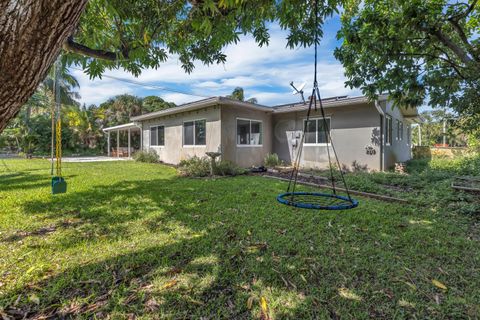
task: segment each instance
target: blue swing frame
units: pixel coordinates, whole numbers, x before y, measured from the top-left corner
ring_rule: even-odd
[[[277,195],[277,201],[283,204],[306,209],[332,210],[345,210],[354,208],[358,206],[359,202],[353,198],[349,198],[344,196],[325,193],[309,192],[288,192]],[[289,200],[288,198],[293,196],[293,200],[297,195],[300,196],[308,195],[310,196],[323,197],[334,198],[346,201],[351,204],[336,205],[330,206],[325,206],[309,203],[297,202]]]

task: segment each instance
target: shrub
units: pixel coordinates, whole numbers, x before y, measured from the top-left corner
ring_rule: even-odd
[[[179,164],[178,168],[181,173],[185,176],[198,177],[204,177],[210,175],[210,169],[211,159],[207,157],[200,158],[195,156],[186,160],[182,160]],[[226,160],[217,161],[214,170],[214,174],[224,176],[233,176],[242,174],[246,173],[246,170],[238,166],[232,162]]]
[[[200,158],[196,156],[185,160],[180,161],[178,168],[183,175],[187,176],[200,177],[204,177],[210,175],[210,159],[206,157]]]
[[[266,167],[274,167],[278,166],[282,164],[282,161],[281,161],[276,153],[271,153],[273,154],[267,154],[267,155],[264,160],[264,163]]]
[[[133,157],[134,160],[140,162],[151,163],[155,163],[159,162],[159,158],[158,154],[154,151],[152,150],[148,150],[150,151],[139,151],[134,154]]]
[[[214,173],[217,175],[228,176],[234,176],[246,173],[246,169],[240,167],[233,163],[233,162],[225,160],[221,160],[220,162],[217,162]]]

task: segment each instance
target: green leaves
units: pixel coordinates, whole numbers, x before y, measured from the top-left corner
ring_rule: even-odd
[[[364,6],[358,7],[356,0],[345,2],[345,10],[342,16],[342,27],[337,37],[344,40],[342,46],[335,51],[335,57],[344,64],[348,86],[359,88],[372,99],[381,93],[389,93],[397,104],[418,106],[424,103],[427,98],[430,105],[436,107],[453,107],[457,112],[472,114],[479,111],[479,96],[470,93],[478,92],[480,85],[478,74],[480,70],[480,43],[473,35],[479,31],[475,21],[478,10],[468,11],[468,6],[449,2],[445,0],[431,0],[427,1],[411,0],[403,2],[370,0],[363,2]]]
[[[67,45],[69,63],[80,64],[92,78],[100,77],[108,69],[122,68],[138,76],[143,68],[156,68],[168,58],[167,54],[178,56],[184,70],[189,73],[194,69],[196,61],[206,64],[225,63],[227,56],[222,52],[226,45],[238,43],[240,34],[252,34],[259,46],[268,45],[270,36],[267,24],[277,20],[282,29],[288,30],[289,34],[286,40],[286,45],[291,47],[312,45],[314,40],[315,19],[311,0],[285,0],[281,1],[263,0],[254,1],[248,0],[159,1],[155,0],[126,1],[113,0],[90,0],[72,41],[80,46]],[[317,30],[321,37],[321,25],[325,18],[336,12],[339,2],[335,0],[319,1],[319,13],[318,18],[320,25]]]

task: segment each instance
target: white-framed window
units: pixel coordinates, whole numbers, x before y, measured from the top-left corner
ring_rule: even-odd
[[[183,123],[183,146],[202,146],[206,145],[206,120],[204,119],[199,120],[187,121]]]
[[[163,126],[151,126],[150,129],[150,146],[164,146],[165,144],[165,127]]]
[[[327,140],[330,136],[331,124],[331,118],[316,118],[314,119],[304,120],[304,145],[327,145],[331,142]]]
[[[393,132],[392,123],[392,118],[390,115],[386,114],[385,119],[385,144],[387,145],[391,145],[392,143],[392,136]]]
[[[249,119],[237,118],[236,128],[237,136],[237,146],[262,146],[263,142],[263,125],[262,121]]]
[[[403,141],[403,135],[404,127],[403,129],[404,125],[403,122],[399,120],[397,120],[397,140],[401,141],[402,139]]]

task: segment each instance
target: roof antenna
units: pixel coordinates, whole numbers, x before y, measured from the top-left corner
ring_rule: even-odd
[[[290,85],[294,90],[292,93],[293,95],[300,94],[303,102],[304,105],[305,103],[304,92],[303,90],[306,84],[306,82],[303,82],[298,88],[294,86],[293,80],[292,82],[291,80]]]

